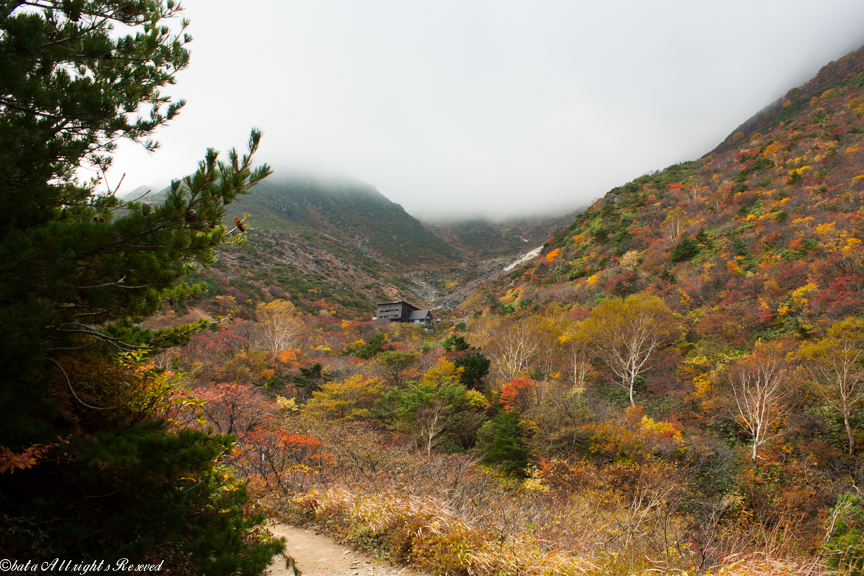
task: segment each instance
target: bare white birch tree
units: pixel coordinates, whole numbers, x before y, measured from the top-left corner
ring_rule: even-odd
[[[500,333],[496,339],[493,356],[497,370],[502,379],[509,380],[516,378],[522,373],[528,370],[540,351],[541,345],[541,340],[535,328],[529,319],[521,319],[503,327]]]
[[[569,365],[571,372],[573,385],[571,391],[579,395],[585,391],[589,377],[593,371],[590,343],[586,340],[585,336],[582,332],[582,327],[581,323],[574,324],[559,337],[559,342],[566,348],[569,358]]]
[[[579,346],[574,346],[571,351],[571,355],[573,382],[573,391],[582,395],[587,387],[588,378],[593,370],[589,354],[585,347]]]
[[[709,190],[709,186],[701,186],[695,183],[689,183],[686,188],[687,196],[692,200],[700,199],[706,195]]]
[[[730,371],[730,382],[734,396],[738,422],[752,438],[751,461],[755,464],[759,458],[758,454],[759,448],[777,435],[771,429],[781,421],[790,408],[785,402],[787,391],[786,381],[787,371],[779,355],[759,346],[755,352],[741,361]]]

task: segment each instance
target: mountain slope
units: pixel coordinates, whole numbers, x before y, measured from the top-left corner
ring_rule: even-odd
[[[437,237],[397,204],[390,201],[373,187],[358,181],[316,179],[308,176],[279,177],[274,176],[258,184],[251,195],[238,199],[232,211],[249,212],[252,227],[275,230],[312,231],[329,235],[351,244],[372,257],[409,268],[456,263],[461,257],[458,251]]]
[[[815,77],[802,86],[791,89],[784,97],[773,103],[746,121],[729,135],[712,153],[725,152],[731,150],[739,143],[748,139],[757,132],[762,132],[778,127],[781,123],[788,122],[798,116],[810,106],[812,98],[820,98],[828,90],[834,88],[853,89],[864,85],[864,46],[862,48],[822,67]]]
[[[251,310],[258,302],[276,298],[286,298],[299,308],[310,314],[329,314],[343,318],[368,319],[375,315],[377,301],[406,299],[419,306],[431,306],[436,296],[426,286],[388,264],[369,257],[353,246],[330,236],[315,233],[303,234],[296,232],[253,228],[247,232],[245,245],[228,245],[218,250],[218,260],[209,270],[201,270],[186,280],[206,283],[208,287],[207,300],[201,303],[210,313],[223,315],[232,311]]]
[[[525,302],[558,302],[583,316],[600,299],[646,291],[658,294],[685,320],[689,341],[698,347],[712,344],[741,349],[750,347],[756,339],[803,338],[819,333],[836,320],[859,313],[864,302],[864,90],[864,59],[858,50],[796,92],[796,99],[771,114],[761,113],[747,122],[711,154],[637,179],[611,191],[553,237],[539,261],[511,274],[509,284],[498,284],[496,294],[514,308]],[[481,306],[477,298],[466,305]]]
[[[325,309],[342,317],[362,318],[373,314],[376,301],[406,299],[418,306],[451,308],[480,286],[501,274],[504,266],[516,256],[546,241],[554,230],[573,216],[541,217],[496,223],[484,219],[446,224],[422,224],[370,186],[357,181],[317,179],[297,176],[260,182],[251,195],[238,199],[228,217],[249,212],[247,246],[226,248],[214,270],[198,278],[209,282],[212,296],[220,296],[223,308],[276,295],[288,297],[298,306],[313,314]],[[231,304],[223,300],[233,295]]]

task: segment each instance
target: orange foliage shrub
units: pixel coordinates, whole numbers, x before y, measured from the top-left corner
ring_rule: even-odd
[[[516,411],[522,413],[532,406],[536,403],[538,389],[537,382],[531,379],[512,378],[509,383],[505,384],[502,388],[500,400],[506,411]]]
[[[556,248],[548,253],[545,258],[548,262],[552,262],[557,258],[561,251],[561,248]]]
[[[332,453],[320,451],[323,445],[316,437],[303,434],[296,434],[277,425],[258,426],[250,431],[237,443],[230,462],[248,479],[253,490],[261,489],[286,495],[293,494],[297,487],[307,485],[320,474],[322,467],[332,464]]]
[[[678,448],[682,439],[682,432],[670,422],[656,421],[644,415],[643,407],[631,407],[626,409],[623,419],[618,421],[611,420],[588,424],[582,427],[582,431],[590,434],[590,452],[605,460],[633,461],[640,462],[652,460],[657,452],[671,452]]]
[[[300,348],[296,349],[284,349],[279,352],[277,357],[280,362],[290,367],[294,367],[298,363],[301,358],[302,354]]]

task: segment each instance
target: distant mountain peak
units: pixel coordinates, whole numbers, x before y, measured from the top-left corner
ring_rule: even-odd
[[[274,176],[258,184],[250,195],[239,198],[230,210],[250,213],[250,224],[263,228],[324,233],[343,240],[390,264],[411,268],[419,265],[460,261],[462,256],[457,250],[433,234],[399,205],[389,200],[373,186],[359,180],[342,177],[325,177],[290,173],[282,176]]]

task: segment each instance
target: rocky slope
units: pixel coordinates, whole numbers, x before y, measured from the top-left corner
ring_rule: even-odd
[[[506,220],[497,222],[481,218],[443,222],[424,222],[425,226],[450,245],[459,249],[467,258],[480,259],[492,258],[502,256],[509,257],[542,244],[559,228],[568,224],[581,210],[563,215]]]

